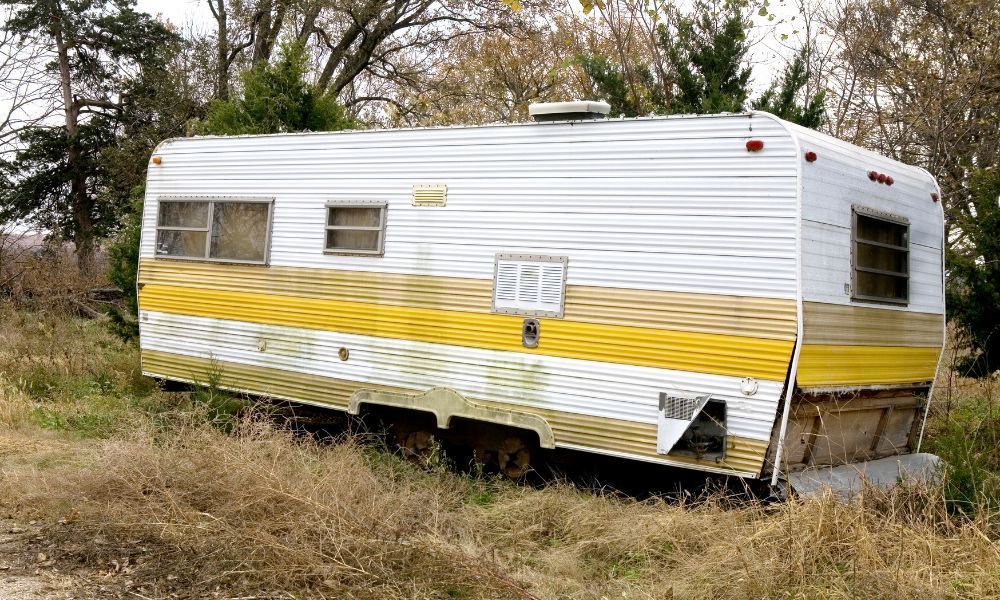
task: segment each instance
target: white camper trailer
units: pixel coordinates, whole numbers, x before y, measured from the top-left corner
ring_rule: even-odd
[[[812,467],[855,463],[915,452],[943,340],[943,217],[937,184],[928,173],[763,113],[621,119],[593,119],[600,106],[541,108],[544,122],[509,125],[174,139],[159,145],[150,164],[143,219],[139,287],[143,373],[170,380],[203,382],[212,369],[231,390],[358,413],[382,408],[424,425],[425,436],[466,430],[481,456],[493,452],[507,472],[521,473],[536,448],[565,448],[753,478],[771,478]]]

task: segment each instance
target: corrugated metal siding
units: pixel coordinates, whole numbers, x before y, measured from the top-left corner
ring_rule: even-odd
[[[266,267],[142,259],[140,283],[147,284],[298,296],[333,300],[472,312],[491,312],[492,283],[488,280],[461,278],[287,267]],[[565,319],[571,321],[744,336],[768,339],[794,340],[796,324],[795,302],[791,300],[579,286],[568,286],[566,294]]]
[[[655,456],[656,399],[660,390],[675,388],[711,393],[728,401],[731,435],[738,441],[729,467],[743,473],[757,473],[771,429],[795,331],[797,182],[795,143],[774,120],[744,115],[514,126],[174,140],[157,149],[163,164],[150,168],[143,224],[141,308],[150,320],[141,324],[144,356],[167,352],[205,359],[213,355],[240,370],[251,392],[273,390],[275,370],[294,371],[292,400],[317,401],[305,378],[318,377],[418,390],[444,384],[477,399],[491,399],[544,412],[560,435],[591,449]],[[269,267],[217,266],[153,259],[157,198],[169,195],[275,197]],[[520,319],[487,313],[496,253],[568,255],[566,320],[543,319],[539,354],[520,347]],[[388,202],[385,254],[381,258],[323,254],[324,204],[333,200]],[[412,207],[412,185],[447,184],[447,207]],[[739,377],[761,377],[760,391],[750,399],[739,393]],[[747,153],[744,144],[751,137],[767,141],[763,153]],[[335,356],[340,344],[351,347],[351,360],[342,364]],[[266,351],[257,350],[260,336],[267,336]]]
[[[194,138],[169,142],[158,151],[164,162],[150,170],[143,230],[155,229],[156,198],[163,194],[276,196],[270,264],[275,265],[491,279],[496,252],[569,255],[568,284],[746,296],[795,298],[795,191],[794,147],[786,131],[769,119],[723,118],[617,121],[571,125],[547,125],[236,138]],[[385,257],[340,257],[323,255],[323,206],[329,200],[377,200],[389,202]],[[429,182],[449,185],[448,207],[431,209],[411,206],[411,185]],[[743,141],[750,135],[768,140],[764,153],[746,153]],[[153,235],[143,236],[142,256],[153,257]]]
[[[923,383],[933,381],[941,347],[910,347],[831,345],[804,344],[801,351],[797,381],[799,386],[805,388],[814,387],[823,388],[834,387]]]
[[[910,220],[911,274],[911,301],[907,307],[873,306],[882,310],[899,310],[943,314],[941,249],[943,242],[943,215],[940,205],[932,202],[930,194],[936,190],[933,179],[925,172],[806,129],[792,127],[804,150],[815,150],[819,157],[815,163],[803,163],[803,300],[836,304],[853,304],[843,285],[851,282],[851,205],[856,204],[906,217]],[[896,183],[891,186],[871,182],[866,175],[871,169],[892,175]]]
[[[779,380],[785,375],[792,348],[792,341],[576,322],[554,318],[541,318],[541,340],[536,348],[523,347],[521,337],[523,316],[476,313],[308,298],[284,295],[261,294],[146,284],[140,292],[141,306],[147,310],[356,334],[495,350],[734,376]]]
[[[659,392],[672,388],[701,391],[727,401],[729,425],[732,434],[747,438],[768,439],[782,382],[761,380],[759,393],[752,399],[741,395],[739,378],[527,354],[449,346],[440,344],[151,312],[143,324],[142,351],[153,350],[199,357],[215,357],[226,362],[294,370],[324,377],[422,390],[445,385],[473,398],[532,407],[655,424]],[[336,357],[341,346],[350,349],[350,359],[344,363]],[[266,349],[259,349],[263,339]]]
[[[551,425],[558,446],[600,450],[615,454],[679,465],[701,465],[714,470],[729,470],[745,476],[755,476],[760,472],[767,446],[767,441],[730,436],[726,461],[702,461],[686,456],[664,456],[656,454],[656,425],[562,411],[520,406],[473,398],[478,402],[509,409],[523,410],[543,417]],[[156,350],[145,350],[144,355],[144,371],[159,376],[195,382],[206,382],[211,372],[219,376],[221,388],[335,407],[344,408],[353,393],[362,388],[408,393],[415,390],[400,387],[376,385],[365,382],[343,380],[272,367],[265,367],[191,356]]]
[[[798,385],[805,387],[837,387],[928,382],[932,380],[943,338],[944,309],[942,275],[943,212],[930,198],[937,187],[928,173],[812,131],[789,125],[804,151],[813,150],[819,156],[815,163],[802,162],[802,285],[804,304],[804,342],[798,370]],[[905,217],[910,221],[910,298],[907,306],[884,305],[852,301],[849,286],[852,280],[852,205],[856,204]],[[891,186],[871,182],[866,174],[872,170],[891,175],[896,182]]]
[[[905,346],[941,348],[941,333],[944,327],[944,315],[909,311],[891,311],[863,306],[804,302],[804,344],[837,345]]]

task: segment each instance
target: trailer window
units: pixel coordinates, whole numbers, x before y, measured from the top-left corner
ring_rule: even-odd
[[[269,243],[270,215],[272,202],[268,200],[214,200],[160,199],[159,204],[157,226],[156,255],[162,257],[262,264],[266,262]]]
[[[908,304],[909,280],[909,224],[905,218],[886,214],[855,206],[853,213],[853,299],[865,301]]]
[[[327,204],[324,252],[332,254],[363,254],[382,255],[384,250],[387,204],[381,203],[336,202]]]

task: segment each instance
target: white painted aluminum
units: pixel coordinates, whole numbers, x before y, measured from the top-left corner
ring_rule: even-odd
[[[803,299],[848,304],[843,284],[850,281],[850,205],[856,203],[904,215],[912,222],[910,305],[888,309],[941,312],[941,213],[928,199],[935,183],[927,174],[761,113],[740,115],[602,120],[585,122],[261,136],[187,138],[168,141],[156,149],[162,164],[149,166],[140,256],[153,259],[157,204],[162,197],[274,197],[269,262],[271,266],[493,279],[499,254],[569,257],[563,284],[572,285],[786,299],[797,302],[799,340]],[[142,348],[371,383],[415,388],[447,385],[469,396],[558,411],[656,425],[660,392],[682,388],[726,402],[728,435],[770,441],[786,382],[761,380],[752,398],[741,393],[741,378],[211,319],[151,312],[141,324]],[[352,256],[323,254],[326,205],[341,202],[386,203],[384,256]],[[447,185],[447,207],[413,206],[413,185]],[[864,175],[872,169],[893,175],[895,186],[878,186]],[[748,139],[764,140],[762,152],[746,152]],[[803,150],[817,151],[818,162],[803,163]],[[352,348],[347,363],[335,358],[340,347]],[[794,381],[796,345],[789,376]]]
[[[506,253],[571,256],[567,284],[786,298],[795,298],[795,241],[796,187],[794,143],[781,125],[766,117],[730,116],[507,126],[380,131],[272,136],[185,138],[164,143],[157,151],[163,162],[150,168],[143,229],[152,229],[160,195],[275,195],[270,265],[291,266],[493,279],[495,254]],[[329,202],[366,201],[388,202],[384,257],[345,257],[322,255],[324,207]],[[412,206],[412,185],[428,182],[448,185],[448,206],[443,209]],[[750,136],[768,141],[764,152],[747,153],[744,142]],[[142,256],[153,257],[153,237],[143,235]]]
[[[924,170],[903,164],[811,130],[789,125],[805,151],[815,151],[818,160],[811,163],[802,161],[803,300],[827,303],[874,306],[882,309],[934,313],[944,313],[944,303],[942,279],[943,211],[939,202],[933,202],[931,195],[939,190],[934,179]],[[910,300],[905,306],[863,302],[851,299],[852,266],[850,252],[845,253],[843,248],[851,248],[852,205],[902,217],[909,221],[910,255]],[[867,173],[872,170],[893,176],[895,181],[891,186],[871,181]]]
[[[159,351],[249,365],[285,369],[330,378],[419,389],[446,385],[470,397],[518,405],[648,424],[657,424],[659,393],[668,387],[699,391],[726,402],[728,434],[763,441],[769,438],[782,382],[760,380],[758,394],[750,400],[741,393],[741,378],[446,345],[198,317],[148,311],[142,325],[142,349]],[[344,363],[335,357],[342,346],[350,349],[350,359]]]
[[[684,394],[680,392],[661,392],[658,415],[657,444],[657,452],[661,454],[668,454],[680,439],[691,424],[700,414],[711,398],[709,394],[702,395]]]

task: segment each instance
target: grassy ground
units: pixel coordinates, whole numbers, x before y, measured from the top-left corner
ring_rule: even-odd
[[[931,427],[933,449],[960,465],[943,488],[921,492],[871,493],[852,506],[826,501],[792,501],[778,504],[734,503],[720,497],[684,504],[601,495],[560,485],[536,488],[458,475],[441,468],[419,468],[351,437],[334,444],[317,444],[251,416],[219,424],[229,398],[212,393],[167,393],[139,374],[136,348],[118,342],[97,323],[0,307],[0,580],[24,584],[23,577],[51,577],[66,594],[89,597],[422,598],[936,598],[1000,596],[1000,540],[992,512],[997,506],[997,415],[992,414],[994,387],[979,384],[955,392],[948,410],[938,409]]]

